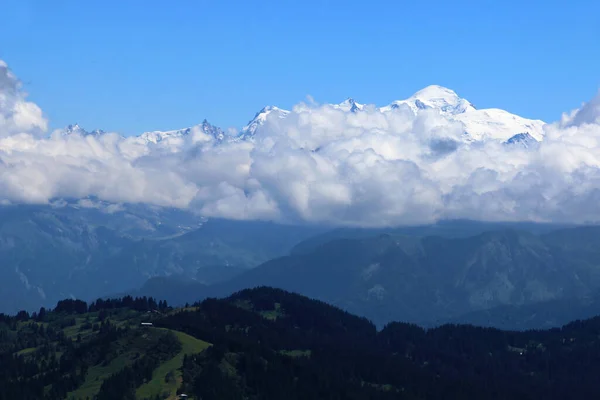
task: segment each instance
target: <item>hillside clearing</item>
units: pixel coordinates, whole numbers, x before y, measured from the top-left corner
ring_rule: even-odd
[[[182,332],[160,328],[155,328],[166,331],[170,331],[176,335],[182,345],[182,351],[171,359],[163,363],[154,371],[152,380],[139,387],[136,392],[136,398],[140,399],[153,398],[158,395],[163,398],[176,399],[176,393],[182,382],[182,374],[180,368],[182,367],[184,356],[200,353],[212,345]]]

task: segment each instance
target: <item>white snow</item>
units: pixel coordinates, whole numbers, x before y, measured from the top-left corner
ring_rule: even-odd
[[[493,140],[505,142],[516,135],[527,133],[538,142],[543,140],[545,121],[527,119],[498,108],[484,109],[478,109],[469,101],[461,97],[453,90],[437,85],[431,85],[417,92],[407,99],[395,101],[378,109],[382,113],[391,113],[402,107],[408,107],[413,113],[418,114],[422,112],[438,112],[440,116],[450,122],[457,122],[463,125],[465,134],[463,138],[466,142]],[[148,144],[177,145],[188,136],[200,133],[206,135],[208,141],[210,136],[218,143],[225,141],[236,141],[251,140],[259,127],[263,126],[269,118],[287,118],[291,112],[274,106],[266,106],[261,110],[242,128],[237,136],[226,135],[221,129],[209,124],[206,120],[201,124],[191,127],[175,130],[146,132],[133,139],[139,143]],[[351,97],[338,104],[328,104],[334,109],[350,113],[355,113],[365,109],[365,105],[357,102]],[[99,135],[105,133],[101,131],[87,132],[77,124],[68,126],[62,134]]]
[[[504,141],[519,133],[528,133],[534,138],[539,141],[543,140],[544,133],[543,128],[545,122],[538,120],[530,120],[500,109],[483,109],[470,111],[449,117],[449,119],[461,122],[465,127],[465,131],[472,140],[485,140],[492,139]]]
[[[337,104],[332,104],[333,108],[341,110],[345,112],[355,112],[360,111],[364,109],[364,105],[356,102],[353,98],[349,98],[347,99],[341,103]]]
[[[166,131],[154,131],[146,132],[140,135],[139,138],[143,142],[156,144],[164,140],[171,138],[177,138],[181,137],[185,135],[189,132],[189,128],[182,129]]]
[[[250,138],[254,135],[257,129],[265,123],[270,115],[274,115],[280,118],[284,118],[289,115],[290,111],[286,110],[273,106],[265,106],[262,110],[258,112],[252,120],[244,127],[242,129],[238,137],[243,140]]]
[[[419,110],[428,109],[434,109],[438,110],[443,114],[450,115],[454,115],[475,110],[475,107],[468,101],[459,97],[455,92],[450,89],[436,85],[431,85],[419,91],[409,98],[405,100],[398,100],[393,102],[389,105],[381,108],[381,112],[388,112],[393,110],[404,104],[410,107],[416,114]]]
[[[209,137],[211,137],[218,142],[226,140],[226,135],[221,129],[212,125],[205,120],[202,123],[191,127],[167,131],[156,131],[146,132],[137,137],[138,141],[146,144],[150,143],[155,144],[173,142],[178,143],[189,137],[195,141],[203,141],[210,140]],[[199,136],[204,136],[204,138],[200,138]]]
[[[65,136],[71,135],[90,136],[98,136],[104,134],[105,132],[101,130],[94,130],[90,132],[89,132],[82,128],[79,124],[75,123],[76,124],[68,125],[66,128],[59,132],[60,135]]]
[[[390,112],[404,105],[408,106],[415,114],[428,109],[436,110],[448,120],[462,123],[466,134],[465,141],[498,140],[505,141],[518,133],[528,133],[534,138],[539,141],[543,139],[544,133],[543,128],[545,121],[527,119],[500,109],[476,109],[474,105],[467,100],[459,97],[455,92],[450,89],[435,85],[420,90],[408,99],[395,101],[379,110],[385,113]]]
[[[463,125],[465,134],[464,140],[468,142],[488,140],[506,141],[518,133],[529,133],[536,141],[542,141],[544,134],[544,121],[527,119],[500,109],[483,109],[479,110],[469,101],[459,96],[453,90],[437,85],[431,85],[417,92],[407,99],[394,101],[390,104],[378,109],[383,113],[389,113],[401,107],[408,107],[416,114],[425,110],[434,110],[450,122],[458,122]],[[251,138],[259,127],[263,125],[269,116],[274,113],[280,118],[286,118],[290,112],[273,106],[268,106],[259,112],[242,130],[239,136],[240,140],[245,140]],[[363,110],[366,105],[358,103],[351,97],[338,104],[329,104],[332,108],[347,112],[355,112]]]

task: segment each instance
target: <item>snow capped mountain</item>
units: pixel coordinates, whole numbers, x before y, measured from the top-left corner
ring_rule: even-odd
[[[482,109],[467,112],[449,117],[450,120],[454,120],[462,123],[468,136],[470,141],[478,141],[491,139],[506,141],[517,133],[526,133],[533,137],[536,141],[541,141],[544,136],[544,132],[543,128],[545,122],[538,120],[532,120],[521,117],[500,109]]]
[[[290,111],[281,109],[277,107],[273,106],[266,106],[256,114],[254,118],[244,127],[242,129],[238,137],[241,140],[246,140],[254,136],[256,130],[266,122],[268,116],[272,114],[280,118],[284,118],[289,115]]]
[[[143,143],[144,142],[156,144],[163,141],[167,140],[170,138],[178,138],[187,135],[191,130],[191,128],[183,128],[185,129],[166,131],[152,131],[143,133],[139,137]]]
[[[528,133],[520,133],[513,136],[503,143],[506,145],[513,146],[517,146],[528,149],[537,147],[539,145],[539,141],[532,136]]]
[[[66,136],[71,135],[92,136],[99,136],[105,133],[105,131],[97,129],[89,132],[84,129],[81,127],[76,123],[75,124],[69,125],[59,133],[62,133],[60,134]]]
[[[211,124],[205,119],[204,119],[200,127],[202,131],[203,132],[213,137],[216,141],[220,142],[224,140],[226,136],[224,131],[222,129]]]
[[[165,131],[156,131],[146,132],[139,136],[139,137],[143,142],[157,144],[166,140],[184,138],[196,131],[203,133],[210,136],[217,142],[222,142],[226,137],[225,131],[211,124],[205,119],[201,124],[195,126],[177,130]]]
[[[467,100],[459,97],[454,91],[437,85],[433,85],[420,90],[408,99],[395,101],[388,105],[379,109],[383,112],[390,112],[406,104],[415,114],[421,110],[434,109],[450,121],[462,123],[466,134],[465,141],[497,140],[506,141],[514,135],[520,133],[528,133],[537,141],[542,140],[544,135],[543,127],[545,122],[538,120],[532,120],[521,117],[500,109],[478,109]]]
[[[455,115],[477,110],[474,106],[468,101],[459,97],[455,92],[447,88],[436,85],[431,85],[419,91],[409,98],[405,100],[397,100],[388,105],[379,109],[383,112],[388,112],[398,108],[402,105],[408,105],[416,114],[419,110],[430,109],[434,109],[438,110],[445,115]]]
[[[542,140],[544,135],[543,127],[545,122],[538,120],[532,120],[521,117],[500,109],[478,109],[469,101],[460,97],[452,90],[438,85],[431,85],[419,91],[407,99],[394,101],[390,104],[378,109],[383,113],[389,113],[403,106],[408,107],[416,114],[423,110],[436,110],[450,122],[458,122],[463,125],[465,134],[464,139],[467,142],[486,140],[498,140],[503,142],[520,133],[528,133],[536,142]],[[258,128],[264,124],[268,115],[274,112],[281,118],[286,118],[290,112],[276,107],[264,107],[247,126],[243,128],[239,136],[242,141],[254,136]],[[363,111],[365,106],[351,98],[347,98],[343,103],[329,105],[332,107],[347,112],[355,112]]]
[[[433,85],[420,90],[407,99],[395,101],[376,110],[382,113],[391,113],[402,107],[408,107],[415,115],[424,110],[435,110],[449,122],[459,123],[463,125],[465,134],[464,138],[465,142],[470,142],[488,140],[496,140],[509,144],[519,143],[529,148],[543,139],[544,135],[543,127],[545,123],[540,120],[530,120],[500,109],[478,109],[469,101],[460,97],[453,90],[437,85]],[[222,129],[210,124],[206,119],[199,125],[176,130],[145,132],[137,137],[138,141],[145,144],[176,143],[189,136],[198,133],[206,135],[214,140],[216,144],[226,142],[251,140],[259,128],[264,125],[268,118],[279,118],[284,119],[290,115],[290,111],[273,106],[266,106],[255,114],[254,118],[234,136],[226,134]],[[365,110],[365,105],[358,103],[352,98],[348,98],[339,104],[328,104],[332,108],[351,113],[361,112]],[[63,131],[64,135],[78,134],[84,136],[92,135],[97,136],[105,133],[100,130],[88,132],[76,124],[67,126]]]
[[[356,112],[360,111],[364,109],[364,105],[362,104],[357,103],[354,99],[350,98],[349,98],[344,101],[344,102],[337,104],[333,105],[334,108],[339,109],[346,112]]]

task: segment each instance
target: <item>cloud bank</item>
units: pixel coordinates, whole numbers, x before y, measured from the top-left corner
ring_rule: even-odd
[[[25,101],[26,94],[21,89],[20,83],[10,70],[5,62],[0,59],[0,137],[3,137],[22,132],[27,132],[38,135],[44,132],[47,128],[47,121],[43,118],[41,109],[33,103]]]
[[[114,132],[91,136],[80,132],[47,132],[47,123],[39,107],[28,101],[13,73],[0,60],[0,202],[4,204],[27,203],[46,203],[58,198],[83,198],[91,196],[114,203],[142,203],[187,209],[205,216],[238,219],[266,219],[287,222],[327,223],[336,225],[379,226],[427,223],[443,219],[465,218],[491,221],[600,222],[600,95],[579,109],[564,115],[555,123],[544,125],[544,139],[536,146],[509,145],[500,140],[465,140],[465,126],[461,121],[448,118],[436,109],[414,110],[403,104],[384,111],[374,106],[362,106],[357,113],[336,105],[298,104],[284,119],[270,114],[257,129],[252,140],[219,141],[198,127],[159,141],[141,137],[122,137]]]

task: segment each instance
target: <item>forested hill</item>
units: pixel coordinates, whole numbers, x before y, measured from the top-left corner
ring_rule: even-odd
[[[379,332],[371,322],[321,302],[280,290],[263,287],[239,292],[225,299],[211,299],[180,309],[172,309],[164,302],[146,298],[97,301],[91,304],[71,300],[63,301],[53,311],[41,310],[33,315],[0,316],[0,399],[175,399],[177,394],[185,393],[193,399],[484,399],[572,399],[597,398],[600,391],[600,318],[574,322],[563,327],[544,331],[513,332],[462,325],[448,325],[428,330],[409,324],[391,323]]]

